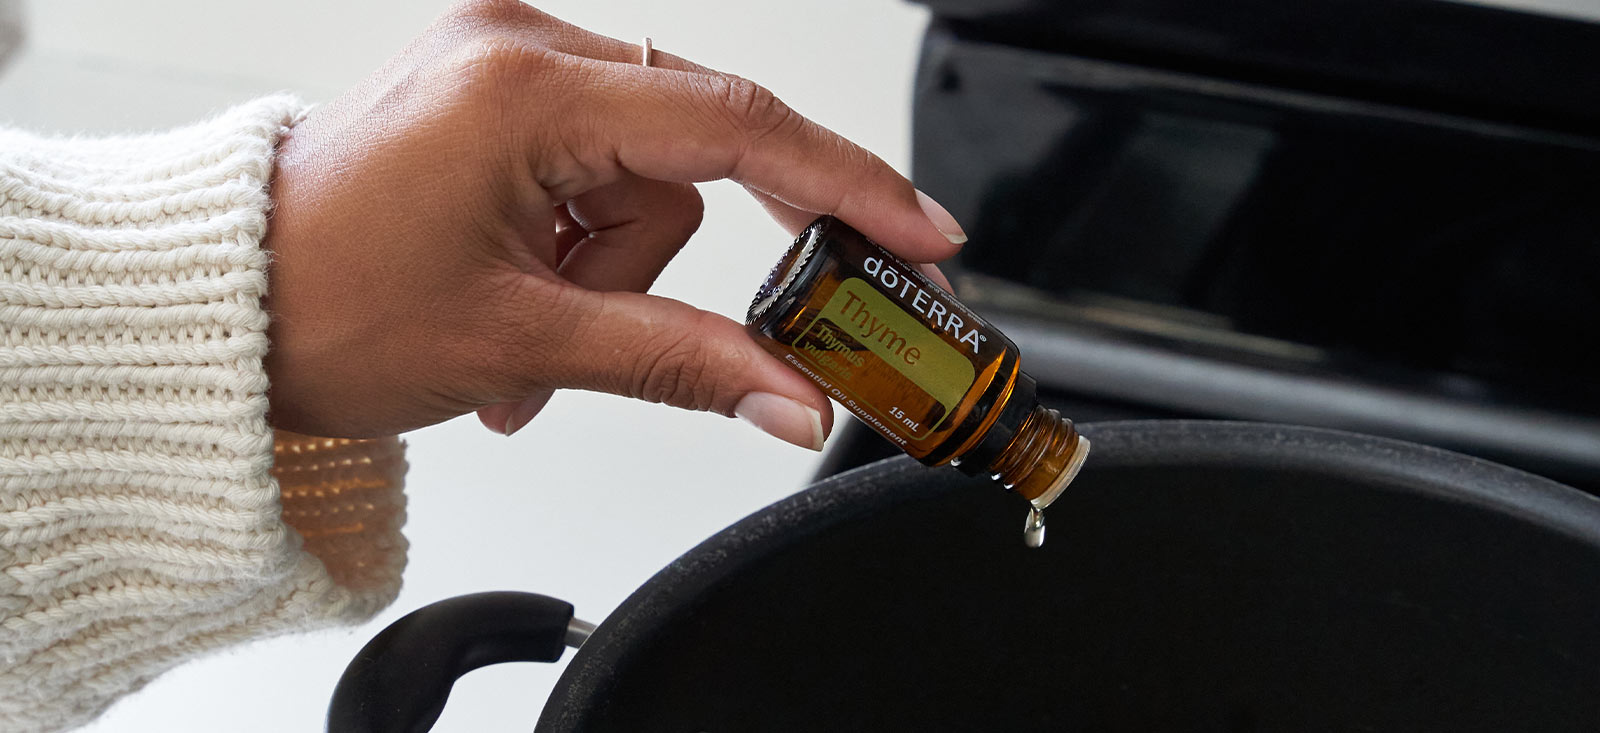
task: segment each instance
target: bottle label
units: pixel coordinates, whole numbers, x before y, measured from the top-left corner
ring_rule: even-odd
[[[862,418],[895,438],[918,440],[937,429],[971,387],[976,377],[971,360],[863,279],[851,278],[842,281],[822,310],[791,344],[797,356],[833,384],[834,396]],[[861,399],[858,377],[871,374],[871,401]],[[888,365],[900,378],[886,378],[889,373],[872,361]]]

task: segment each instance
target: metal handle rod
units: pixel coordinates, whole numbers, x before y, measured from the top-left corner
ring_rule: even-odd
[[[568,647],[576,649],[580,647],[587,641],[597,628],[595,624],[574,617],[568,624],[564,638],[564,644]]]

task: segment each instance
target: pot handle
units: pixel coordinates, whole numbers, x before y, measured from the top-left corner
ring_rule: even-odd
[[[454,682],[467,672],[493,664],[516,661],[554,662],[560,659],[566,646],[578,647],[595,627],[574,617],[573,605],[557,599],[530,593],[503,591],[459,596],[425,606],[392,623],[369,642],[350,663],[336,686],[328,711],[327,733],[423,733],[431,728],[442,711]]]

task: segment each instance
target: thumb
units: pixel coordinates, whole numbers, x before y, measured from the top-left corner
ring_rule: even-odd
[[[808,379],[791,370],[759,346],[738,322],[675,300],[630,292],[599,292],[571,289],[563,344],[543,350],[547,355],[537,366],[536,379],[551,388],[575,388],[612,393],[686,409],[710,411],[741,418],[773,436],[802,447],[819,450],[832,425],[832,409],[825,396]]]

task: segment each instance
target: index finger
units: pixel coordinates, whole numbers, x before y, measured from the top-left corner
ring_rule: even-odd
[[[562,115],[540,122],[556,126],[564,147],[582,158],[577,171],[561,170],[552,178],[573,189],[554,193],[563,198],[603,183],[623,170],[660,181],[696,182],[730,178],[793,209],[836,216],[897,254],[917,262],[940,261],[955,253],[966,238],[953,218],[882,159],[794,111],[764,87],[743,78],[567,56],[567,63],[577,66],[562,77],[582,85],[577,94],[582,104],[562,105]],[[534,103],[548,103],[548,97],[530,93]]]

